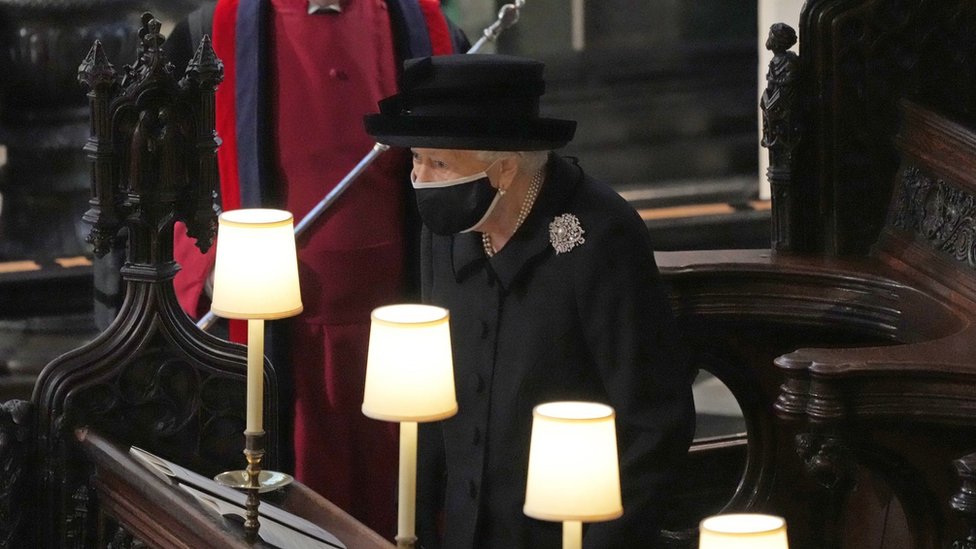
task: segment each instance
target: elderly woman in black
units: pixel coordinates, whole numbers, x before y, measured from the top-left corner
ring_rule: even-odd
[[[539,117],[539,99],[545,88],[540,62],[504,55],[457,55],[410,60],[404,68],[402,92],[380,103],[380,113],[366,116],[367,131],[381,143],[412,148],[412,181],[424,227],[421,246],[422,288],[425,301],[450,310],[459,413],[446,421],[421,425],[417,507],[419,544],[426,548],[547,548],[561,545],[561,525],[530,519],[523,511],[533,406],[556,400],[586,400],[607,403],[616,409],[624,516],[616,520],[588,525],[584,537],[585,547],[653,547],[669,486],[694,434],[692,373],[678,345],[668,302],[662,288],[646,228],[636,212],[612,189],[587,177],[576,162],[549,153],[572,139],[576,122]]]

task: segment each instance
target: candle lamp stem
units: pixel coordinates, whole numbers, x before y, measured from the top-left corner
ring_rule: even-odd
[[[246,427],[245,432],[263,432],[264,384],[264,319],[248,319],[247,324],[248,333],[247,338],[246,418]]]
[[[416,422],[404,421],[400,423],[399,462],[398,529],[396,540],[398,549],[414,549],[417,539],[415,533],[415,517],[417,445],[418,427]]]
[[[582,545],[582,525],[581,521],[563,521],[563,549],[580,549]]]

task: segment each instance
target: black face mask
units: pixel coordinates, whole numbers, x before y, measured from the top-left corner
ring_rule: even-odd
[[[500,195],[495,188],[491,186],[489,176],[483,171],[473,175],[448,181],[425,182],[413,181],[420,216],[427,227],[436,234],[447,235],[470,231],[482,223],[491,213],[498,201]]]

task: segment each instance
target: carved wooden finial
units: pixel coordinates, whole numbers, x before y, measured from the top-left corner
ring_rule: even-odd
[[[218,141],[214,125],[214,115],[210,114],[197,124],[194,138],[196,142],[195,151],[199,156],[195,175],[196,187],[186,200],[181,201],[179,214],[186,226],[188,236],[195,239],[197,247],[204,253],[212,246],[216,232],[216,217],[215,192],[218,182],[215,153]],[[212,113],[214,90],[223,79],[223,64],[214,51],[210,37],[205,35],[202,39],[192,59],[188,64],[184,78],[180,82],[181,89],[188,95],[196,95],[199,107]]]
[[[92,90],[115,83],[116,72],[106,55],[103,47],[100,41],[95,40],[91,48],[83,61],[79,66],[78,71],[78,80]]]
[[[171,241],[172,221],[179,220],[186,223],[188,231],[203,251],[211,247],[216,230],[215,191],[217,182],[215,152],[217,141],[214,129],[214,90],[223,77],[223,67],[208,38],[202,42],[184,78],[178,81],[162,47],[165,39],[160,32],[161,23],[147,12],[142,16],[136,62],[125,66],[117,86],[115,73],[97,41],[79,69],[79,79],[94,90],[89,93],[92,111],[92,134],[85,148],[94,166],[91,207],[83,218],[93,226],[89,238],[99,256],[109,251],[123,225],[129,225],[129,263],[157,272],[160,277],[165,278],[175,273],[171,248],[158,243]]]
[[[207,35],[204,35],[193,57],[189,63],[186,70],[186,77],[191,79],[197,82],[201,85],[214,87],[222,81],[223,77],[223,63],[217,56],[212,46],[211,38]]]
[[[162,47],[166,40],[161,33],[161,23],[148,12],[142,15],[142,26],[138,32],[139,42],[136,62],[132,65],[125,65],[122,87],[129,88],[137,82],[143,82],[151,78],[166,78],[173,70],[172,65],[166,61],[166,57]]]
[[[93,248],[93,253],[98,257],[104,257],[112,249],[115,238],[120,226],[119,217],[115,207],[115,189],[104,168],[112,154],[109,127],[106,119],[109,101],[117,81],[117,73],[107,57],[100,41],[96,40],[78,70],[78,81],[89,88],[89,99],[92,112],[93,131],[84,147],[90,158],[96,159],[96,168],[93,172],[92,191],[88,209],[82,218],[92,226],[86,240]]]
[[[162,46],[165,41],[165,39],[160,32],[161,28],[161,23],[149,12],[143,14],[142,19],[142,27],[139,32],[139,36],[141,44],[141,54],[152,54],[161,52]]]

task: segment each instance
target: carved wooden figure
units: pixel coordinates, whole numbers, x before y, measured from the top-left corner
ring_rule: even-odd
[[[798,98],[799,73],[798,56],[789,49],[798,41],[794,29],[784,23],[777,23],[771,26],[765,47],[775,54],[769,64],[767,76],[767,87],[762,95],[760,104],[762,112],[762,146],[769,149],[769,166],[767,170],[767,177],[770,184],[772,205],[776,215],[772,215],[771,240],[773,249],[786,251],[799,249],[802,229],[801,217],[793,211],[801,205],[793,190],[793,180],[794,152],[801,135],[798,121],[800,117]]]

